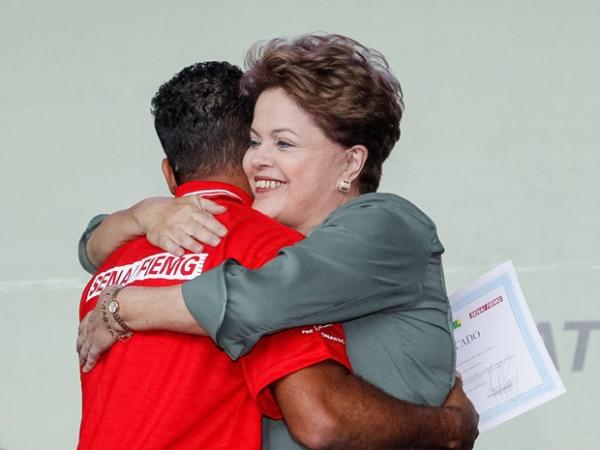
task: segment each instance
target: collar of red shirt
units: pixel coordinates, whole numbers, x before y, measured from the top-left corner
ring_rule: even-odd
[[[191,195],[197,195],[214,200],[215,199],[231,199],[250,206],[252,202],[251,196],[246,192],[240,188],[226,183],[210,181],[191,181],[182,184],[177,187],[175,194],[176,197],[179,197]]]

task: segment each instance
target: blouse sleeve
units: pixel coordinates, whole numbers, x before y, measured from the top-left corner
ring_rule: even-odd
[[[81,237],[78,243],[78,257],[80,264],[84,270],[91,274],[95,273],[97,269],[91,262],[88,256],[86,248],[89,239],[91,235],[95,230],[103,221],[109,215],[105,214],[101,214],[92,218],[88,224]]]
[[[303,241],[293,246],[282,249],[274,259],[258,270],[245,269],[234,260],[228,260],[218,267],[183,285],[183,294],[187,306],[196,319],[216,342],[233,360],[248,352],[262,336],[293,327],[347,321],[383,310],[401,307],[410,307],[422,298],[426,267],[433,252],[444,252],[438,241],[433,223],[422,214],[414,214],[381,196],[352,202],[335,212]]]

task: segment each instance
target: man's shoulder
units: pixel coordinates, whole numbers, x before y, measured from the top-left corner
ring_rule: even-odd
[[[228,211],[223,216],[223,224],[231,231],[250,236],[277,236],[282,237],[294,242],[303,239],[303,235],[297,231],[284,225],[256,210],[246,205],[238,204],[228,206]],[[215,216],[220,220],[220,216]]]
[[[302,234],[293,229],[281,224],[258,211],[244,205],[238,204],[228,207],[228,211],[223,214],[222,222],[228,230],[225,242],[227,246],[224,250],[227,257],[232,257],[245,266],[251,268],[259,267],[276,256],[281,249],[295,244],[304,238]]]

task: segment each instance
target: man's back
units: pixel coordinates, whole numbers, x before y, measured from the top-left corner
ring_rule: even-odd
[[[79,448],[176,449],[201,448],[260,449],[260,412],[270,413],[277,417],[278,411],[272,396],[261,394],[271,382],[294,371],[331,357],[329,345],[344,358],[343,346],[319,339],[318,333],[303,334],[298,330],[291,330],[264,340],[263,346],[235,364],[207,338],[165,332],[135,333],[129,341],[116,344],[92,372],[82,375],[83,409]],[[110,256],[92,279],[83,293],[80,310],[81,319],[94,307],[102,288],[112,284],[163,286],[177,284],[194,277],[229,258],[234,258],[250,269],[259,267],[273,257],[281,247],[297,242],[302,236],[251,209],[249,196],[240,189],[221,183],[191,182],[181,186],[176,195],[202,194],[229,208],[220,218],[230,231],[220,245],[201,254],[187,254],[180,258],[164,253],[141,238],[127,243]],[[278,345],[269,344],[275,338]]]

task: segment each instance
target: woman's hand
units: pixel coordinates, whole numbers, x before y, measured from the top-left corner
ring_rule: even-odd
[[[161,287],[128,286],[122,289],[117,293],[118,301],[118,312],[120,319],[127,327],[122,326],[106,308],[114,297],[118,285],[110,285],[103,289],[94,309],[87,314],[80,324],[78,333],[77,348],[79,359],[83,372],[89,372],[97,363],[102,355],[119,339],[129,339],[130,333],[157,330],[171,331],[201,336],[207,336],[206,332],[198,323],[185,305],[180,285]],[[112,334],[108,327],[113,329]]]
[[[79,362],[83,372],[87,373],[95,366],[100,358],[116,341],[112,335],[104,322],[102,309],[106,307],[111,298],[114,291],[118,286],[110,286],[103,290],[94,309],[87,314],[81,322],[78,329],[78,336],[76,348],[79,356]]]
[[[199,196],[192,195],[178,198],[151,198],[141,201],[133,207],[133,216],[145,234],[150,243],[172,254],[179,256],[183,255],[185,250],[197,253],[201,252],[204,244],[214,246],[218,245],[221,239],[227,232],[226,228],[212,216],[226,212],[226,208],[214,202]]]

